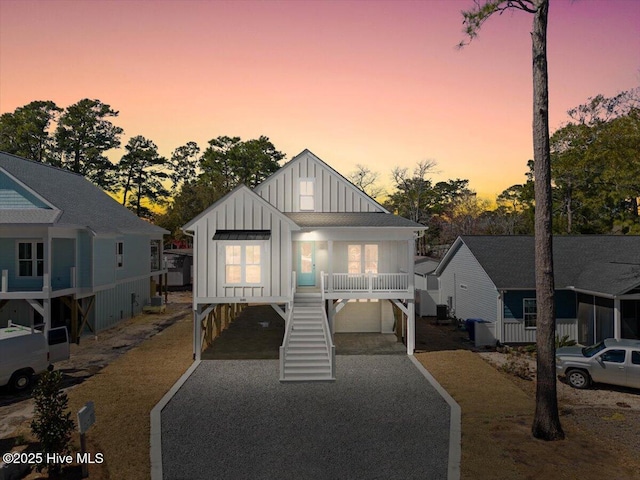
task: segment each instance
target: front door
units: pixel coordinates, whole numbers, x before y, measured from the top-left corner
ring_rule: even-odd
[[[297,274],[298,282],[298,286],[315,286],[316,282],[315,277],[316,277],[315,260],[315,242],[299,242],[298,257],[298,270]]]

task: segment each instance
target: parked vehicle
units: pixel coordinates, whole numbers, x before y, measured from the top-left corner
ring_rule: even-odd
[[[9,385],[14,391],[23,391],[31,387],[33,376],[42,373],[55,363],[69,358],[69,341],[66,327],[55,328],[48,331],[46,337],[43,331],[9,323],[9,327],[0,329],[0,386]]]
[[[640,389],[640,340],[621,339],[623,340],[606,339],[596,344],[586,347],[563,347],[556,350],[556,366],[558,374],[565,375],[568,382],[572,387],[582,389],[587,388],[594,382],[636,388]]]

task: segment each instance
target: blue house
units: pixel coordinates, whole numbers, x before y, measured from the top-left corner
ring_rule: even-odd
[[[555,291],[557,335],[566,335],[582,344],[591,344],[606,338],[640,339],[640,236],[579,235],[575,236],[557,236],[553,238],[554,255]],[[489,330],[494,337],[489,340],[505,343],[528,343],[536,341],[536,299],[534,271],[534,238],[530,236],[464,236],[457,239],[441,261],[435,272],[439,279],[440,303],[448,304],[452,314],[461,319],[482,319],[489,322],[481,328]]]
[[[82,176],[57,168],[4,153],[0,153],[0,328],[10,321],[26,325],[43,324],[45,329],[67,325],[75,339],[85,328],[96,333],[140,312],[151,296],[152,278],[164,273],[161,262],[162,237],[167,231],[140,219]]]

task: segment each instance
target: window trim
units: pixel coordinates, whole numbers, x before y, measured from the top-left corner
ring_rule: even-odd
[[[220,267],[223,276],[222,287],[263,287],[265,282],[266,252],[267,241],[243,241],[219,241],[220,247]],[[227,268],[226,251],[229,246],[235,246],[240,247],[240,264],[229,264],[231,265],[240,265],[240,283],[235,283],[228,282],[226,272]],[[250,246],[258,246],[260,253],[260,264],[247,264],[246,259],[246,248]],[[246,282],[247,270],[247,266],[259,265],[260,269],[260,282]]]
[[[315,195],[316,191],[315,184],[315,178],[311,177],[300,177],[298,181],[298,207],[301,212],[316,212],[316,200]],[[311,184],[312,192],[311,194],[303,194],[301,186],[302,186],[302,182],[308,182]],[[302,199],[304,198],[302,197],[311,199],[312,204],[312,208],[302,208],[303,203]]]
[[[124,268],[124,241],[116,241],[115,246],[115,259],[116,269],[120,270]]]
[[[44,274],[45,258],[44,239],[18,239],[16,242],[16,278],[26,279],[39,278],[43,278]],[[28,259],[20,259],[20,244],[31,244],[32,257]],[[21,275],[20,268],[21,262],[31,262],[31,275]],[[42,258],[38,258],[38,244],[42,244]],[[38,275],[38,264],[40,261],[42,265],[42,275]]]
[[[525,329],[532,330],[537,329],[537,302],[536,298],[523,298],[523,320]],[[535,313],[527,313],[526,302],[533,302],[535,309]],[[534,316],[534,326],[527,325],[527,317]]]
[[[379,243],[351,243],[351,242],[347,244],[347,272],[354,275],[371,273],[372,275],[376,275],[380,273],[380,247]],[[358,261],[359,265],[359,272],[349,272],[349,250],[351,246],[356,246],[360,247],[360,252]],[[376,257],[375,261],[376,265],[376,271],[368,272],[366,266],[367,261],[366,254],[367,246],[376,246]]]

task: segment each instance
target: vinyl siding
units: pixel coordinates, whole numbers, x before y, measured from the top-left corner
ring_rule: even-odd
[[[446,304],[449,296],[453,298],[452,313],[459,319],[478,318],[492,322],[497,321],[497,305],[498,293],[493,283],[466,245],[462,243],[458,250],[445,268],[440,277],[441,303]]]
[[[75,266],[75,240],[68,238],[53,238],[51,242],[52,252],[52,259],[51,286],[53,290],[60,289],[71,288],[72,284],[71,273],[71,268]]]
[[[536,297],[535,289],[526,291],[506,291],[504,294],[504,310],[503,343],[532,343],[536,341],[536,328],[525,328],[523,316],[523,299]],[[572,339],[577,339],[578,329],[577,330],[576,296],[575,292],[565,290],[555,291],[556,317],[556,333],[560,336],[568,335]]]
[[[94,267],[93,278],[94,286],[98,287],[98,286],[111,284],[115,282],[115,269],[116,267],[115,246],[116,239],[110,237],[106,238],[95,237],[93,242],[94,246]]]
[[[134,235],[126,235],[116,238],[116,241],[125,243],[123,251],[124,257],[123,268],[115,268],[116,280],[122,280],[150,273],[150,264],[151,260],[150,245],[150,239],[148,236]],[[115,267],[116,258],[115,257],[115,242],[111,256]]]
[[[92,240],[89,233],[81,231],[78,235],[77,244],[78,245],[77,252],[77,267],[76,271],[77,281],[77,286],[81,288],[87,288],[92,286]]]
[[[17,183],[6,174],[0,171],[0,209],[42,208],[50,209],[51,208],[26,189]]]

